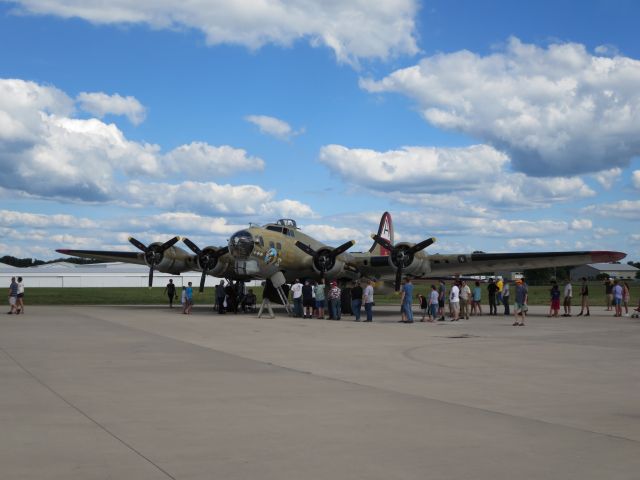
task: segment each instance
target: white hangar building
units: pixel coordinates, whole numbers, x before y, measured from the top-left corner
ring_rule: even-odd
[[[592,264],[588,264],[577,267],[570,271],[570,276],[571,280],[576,281],[584,277],[585,277],[589,280],[595,280],[599,274],[607,274],[610,278],[623,279],[635,279],[639,269],[631,265],[626,264],[604,263],[596,263]]]
[[[147,266],[117,262],[113,263],[81,264],[59,262],[26,268],[19,268],[0,263],[0,285],[9,286],[12,277],[22,276],[26,288],[54,287],[147,287],[149,270]],[[197,272],[186,272],[181,275],[172,275],[154,271],[153,287],[164,287],[170,278],[174,279],[174,283],[179,287],[191,281],[195,287],[199,285],[201,274]],[[212,286],[218,283],[219,279],[208,277],[207,286]]]

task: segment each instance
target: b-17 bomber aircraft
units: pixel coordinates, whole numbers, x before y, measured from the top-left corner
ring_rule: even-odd
[[[347,281],[364,278],[376,281],[377,289],[393,282],[396,291],[403,275],[415,279],[476,274],[489,272],[565,266],[617,261],[625,257],[626,253],[611,251],[582,251],[507,253],[427,254],[425,249],[436,241],[432,237],[418,243],[394,243],[392,216],[386,211],[381,218],[378,232],[372,236],[373,244],[367,252],[347,252],[356,242],[349,241],[337,247],[331,247],[303,233],[293,219],[281,219],[263,226],[253,225],[234,233],[224,247],[209,246],[201,248],[187,238],[174,237],[164,243],[145,244],[133,238],[128,239],[140,252],[102,251],[58,249],[59,253],[79,257],[108,261],[118,261],[149,266],[149,287],[153,282],[153,270],[177,275],[187,271],[201,271],[200,292],[203,288],[208,275],[233,281],[267,280],[268,291],[264,294],[275,302],[287,304],[287,284],[293,283],[296,278],[318,280],[323,278]],[[175,246],[181,240],[191,252]]]

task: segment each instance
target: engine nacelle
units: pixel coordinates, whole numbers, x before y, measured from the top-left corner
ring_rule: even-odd
[[[340,260],[336,260],[331,269],[325,272],[324,276],[328,279],[355,280],[359,279],[361,275],[359,271],[354,267]],[[322,276],[322,271],[317,268],[314,263],[314,269],[320,278],[321,274]]]
[[[178,247],[170,247],[161,254],[161,260],[155,264],[155,269],[163,273],[179,274],[184,271],[196,269],[197,265],[197,261],[195,256],[190,254]],[[160,241],[151,245],[161,245]],[[145,262],[149,265],[149,261],[145,258]]]

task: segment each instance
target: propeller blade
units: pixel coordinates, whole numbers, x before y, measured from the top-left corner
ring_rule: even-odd
[[[356,243],[354,240],[351,240],[347,242],[334,249],[333,248],[332,255],[335,257],[346,251]]]
[[[194,253],[197,255],[201,254],[202,250],[194,243],[189,239],[185,237],[186,238],[182,238],[183,243]]]
[[[300,249],[306,253],[311,256],[314,256],[316,252],[310,246],[299,241],[297,241],[295,245]]]
[[[215,258],[218,258],[228,253],[229,252],[229,248],[228,245],[217,250],[214,255]]]
[[[140,250],[146,253],[147,249],[147,247],[142,243],[136,239],[132,237],[129,237],[128,239],[130,243]]]
[[[150,265],[149,275],[148,284],[149,288],[151,288],[153,284],[153,265],[154,264]]]
[[[177,243],[180,239],[180,237],[176,236],[161,245],[159,249],[162,253],[163,252]]]
[[[207,270],[203,270],[202,273],[200,282],[199,291],[201,294],[204,290],[205,282],[207,274]]]
[[[371,238],[377,243],[384,248],[388,250],[392,250],[393,246],[390,241],[376,234],[375,235],[371,235]]]
[[[402,272],[402,265],[401,265],[397,268],[396,272],[395,283],[395,291],[399,291],[400,289],[401,278]]]
[[[415,245],[408,250],[407,253],[412,254],[417,253],[417,252],[422,250],[434,243],[437,240],[433,237],[431,237]]]

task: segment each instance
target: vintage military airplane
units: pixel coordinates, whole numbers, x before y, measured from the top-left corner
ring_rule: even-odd
[[[417,279],[488,272],[564,266],[616,261],[626,257],[625,253],[612,251],[584,251],[508,253],[428,254],[423,250],[436,241],[432,237],[418,243],[394,243],[392,216],[386,211],[382,216],[377,234],[372,235],[374,243],[367,252],[347,252],[356,242],[349,241],[335,248],[318,241],[303,233],[292,219],[283,219],[262,226],[252,225],[233,234],[230,238],[227,246],[201,248],[186,237],[181,240],[192,253],[175,246],[181,238],[176,236],[164,243],[145,244],[133,238],[128,239],[141,252],[100,251],[59,249],[58,252],[73,256],[102,260],[149,265],[149,287],[153,282],[153,270],[176,275],[186,271],[202,271],[200,290],[204,288],[205,280],[208,275],[235,281],[268,280],[277,294],[269,297],[275,301],[286,304],[286,292],[282,287],[298,278],[320,279],[326,278],[344,281],[368,278],[378,281],[393,281],[398,291],[402,275]]]

